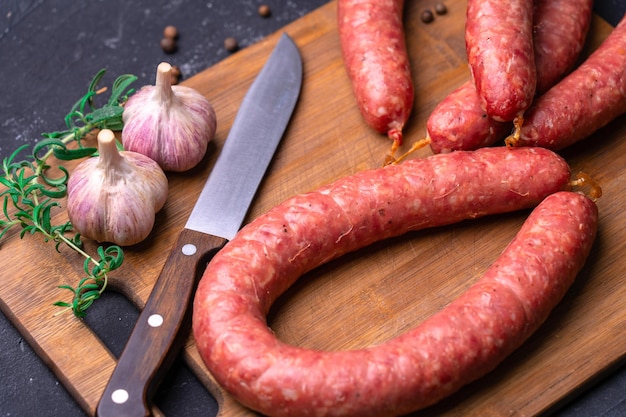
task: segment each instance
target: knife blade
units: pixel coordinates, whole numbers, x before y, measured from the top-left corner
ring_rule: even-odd
[[[190,306],[198,279],[212,256],[236,235],[244,220],[253,199],[290,119],[299,96],[302,80],[302,61],[298,48],[289,36],[283,32],[269,58],[244,97],[222,150],[209,176],[187,221],[166,261],[144,308],[141,313],[104,391],[96,411],[97,417],[149,416],[151,397],[184,343],[191,316]]]

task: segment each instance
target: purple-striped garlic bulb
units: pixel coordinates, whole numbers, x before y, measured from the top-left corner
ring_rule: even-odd
[[[102,129],[97,136],[99,155],[82,161],[73,171],[68,182],[67,199],[67,210],[69,218],[75,230],[85,237],[101,242],[109,242],[121,246],[127,246],[139,243],[149,236],[155,222],[155,215],[165,204],[168,193],[168,181],[166,175],[156,162],[142,154],[130,151],[118,151],[115,136],[111,130]]]
[[[125,105],[123,115],[124,126],[122,132],[122,142],[126,150],[142,153],[157,162],[164,171],[181,172],[191,169],[203,159],[209,143],[215,135],[216,127],[216,116],[213,108],[205,96],[192,88],[180,85],[172,85],[171,78],[172,67],[169,63],[161,62],[157,68],[155,85],[145,86],[130,97]]]

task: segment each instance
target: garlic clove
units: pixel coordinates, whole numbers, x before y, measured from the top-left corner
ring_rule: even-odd
[[[203,95],[190,87],[172,84],[171,77],[172,66],[168,63],[162,61],[157,68],[155,86],[145,86],[130,97],[124,108],[123,116],[124,126],[122,132],[122,140],[125,149],[143,154],[157,162],[164,171],[182,172],[191,169],[201,161],[205,154],[209,143],[215,135],[216,127],[216,117],[213,107]]]
[[[79,164],[72,173],[68,182],[68,194],[67,209],[69,218],[76,231],[85,237],[101,242],[109,242],[122,246],[128,246],[141,242],[150,234],[155,222],[155,215],[165,204],[168,192],[168,180],[163,171],[156,162],[144,155],[130,151],[118,151],[114,132],[104,128],[97,136],[99,156],[87,159]]]

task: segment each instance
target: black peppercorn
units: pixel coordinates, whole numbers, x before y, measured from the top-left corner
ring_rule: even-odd
[[[174,39],[170,38],[163,38],[160,43],[162,48],[164,52],[168,53],[172,53],[176,51],[177,47],[176,42]]]
[[[176,27],[171,25],[169,25],[164,28],[163,36],[166,38],[175,39],[177,39],[178,35],[178,32]]]
[[[172,85],[174,85],[178,84],[182,75],[179,67],[175,65],[172,65],[170,74]]]
[[[269,6],[265,4],[263,4],[258,8],[258,12],[260,16],[264,17],[268,17],[271,15],[271,11]]]
[[[229,37],[224,40],[224,48],[230,52],[235,52],[238,48],[238,43],[236,39],[232,37]]]
[[[430,23],[434,20],[434,16],[432,12],[430,10],[426,10],[422,12],[421,17],[422,22],[426,23]]]

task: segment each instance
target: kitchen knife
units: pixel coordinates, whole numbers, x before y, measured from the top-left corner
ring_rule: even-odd
[[[229,240],[235,236],[242,224],[252,200],[286,128],[300,93],[302,78],[302,61],[296,45],[287,34],[282,34],[274,50],[244,98],[222,150],[208,179],[156,282],[151,294],[119,359],[96,410],[97,417],[149,416],[151,412],[148,402],[185,341],[190,322],[191,312],[190,306],[198,279],[212,256]]]

